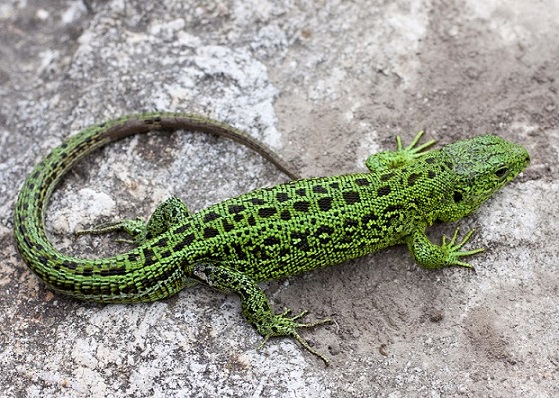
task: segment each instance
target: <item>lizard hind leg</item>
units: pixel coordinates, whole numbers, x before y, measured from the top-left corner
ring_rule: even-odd
[[[99,225],[90,229],[81,230],[76,232],[78,235],[89,234],[97,235],[115,232],[124,232],[132,239],[117,239],[118,242],[132,243],[139,246],[145,242],[166,232],[172,226],[185,221],[190,215],[186,206],[179,198],[172,196],[158,205],[147,223],[140,218],[123,220],[105,223]]]
[[[333,323],[332,318],[325,318],[309,323],[302,323],[294,322],[298,319],[305,316],[309,311],[303,311],[297,315],[292,317],[287,316],[291,311],[290,309],[286,309],[283,313],[273,315],[273,319],[265,329],[266,333],[262,342],[257,349],[261,350],[268,341],[270,337],[275,337],[288,336],[292,337],[296,340],[308,351],[323,360],[326,365],[329,366],[329,360],[322,354],[310,346],[308,342],[298,334],[297,328],[311,328],[320,325]]]
[[[324,361],[327,366],[330,362],[325,356],[310,346],[308,342],[299,335],[298,328],[309,328],[333,322],[329,317],[324,319],[309,323],[298,323],[298,319],[307,314],[306,310],[295,316],[289,317],[290,309],[280,314],[275,314],[272,309],[269,300],[255,281],[245,274],[233,268],[210,261],[203,261],[192,265],[190,272],[192,276],[207,285],[224,292],[238,294],[241,300],[243,314],[246,319],[264,338],[258,349],[262,348],[271,337],[291,337],[298,341],[304,348]]]

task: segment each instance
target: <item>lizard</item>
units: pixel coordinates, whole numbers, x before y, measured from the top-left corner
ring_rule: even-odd
[[[77,299],[103,303],[151,302],[172,296],[186,287],[201,284],[239,296],[244,317],[264,337],[260,349],[271,337],[284,336],[293,338],[328,365],[328,358],[313,348],[299,333],[299,329],[332,322],[330,317],[305,324],[299,321],[308,311],[292,316],[289,310],[276,314],[258,282],[283,278],[343,262],[399,244],[406,244],[416,264],[431,269],[452,266],[473,267],[461,258],[480,253],[483,249],[461,250],[475,232],[471,230],[459,241],[457,228],[450,240],[443,236],[440,246],[431,242],[424,231],[436,221],[456,221],[476,210],[500,188],[517,176],[529,164],[530,158],[526,148],[494,135],[484,135],[462,140],[431,150],[434,140],[418,145],[424,132],[419,132],[410,144],[404,147],[398,135],[396,151],[385,151],[369,156],[366,161],[368,172],[301,179],[271,150],[245,133],[227,124],[196,115],[153,112],[127,116],[91,126],[63,142],[41,161],[27,177],[17,198],[14,215],[14,233],[19,252],[32,271],[51,289]],[[137,219],[110,222],[80,233],[124,232],[136,246],[126,253],[99,259],[82,259],[63,254],[48,240],[43,219],[50,196],[64,174],[82,158],[94,150],[124,137],[158,130],[186,130],[208,132],[228,137],[257,151],[293,180],[276,186],[258,189],[210,206],[193,214],[179,198],[172,196],[159,205],[147,222]]]

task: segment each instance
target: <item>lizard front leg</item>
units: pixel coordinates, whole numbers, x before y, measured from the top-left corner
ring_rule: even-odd
[[[379,172],[402,167],[425,155],[431,151],[425,150],[437,142],[435,140],[431,140],[423,144],[416,146],[424,133],[422,130],[415,137],[413,141],[407,147],[403,147],[400,136],[396,136],[397,144],[397,149],[394,151],[385,151],[369,156],[366,162],[367,168],[372,172]]]
[[[474,230],[470,230],[460,242],[457,242],[458,228],[449,242],[444,235],[440,246],[431,243],[427,237],[424,228],[416,230],[405,239],[408,248],[416,263],[425,268],[433,269],[450,266],[460,266],[470,268],[474,266],[460,260],[461,257],[469,256],[484,251],[480,248],[467,251],[460,250],[472,236]]]
[[[290,313],[289,309],[280,314],[275,314],[272,309],[269,300],[255,281],[241,272],[214,262],[200,262],[191,267],[191,275],[206,284],[221,291],[236,293],[240,298],[244,317],[265,338],[259,347],[260,350],[270,337],[288,336],[297,340],[304,348],[324,361],[327,366],[330,360],[311,347],[308,342],[298,334],[298,329],[313,327],[318,325],[333,322],[328,318],[309,323],[299,323],[295,321],[304,316],[308,311],[304,311],[293,317],[286,316]]]

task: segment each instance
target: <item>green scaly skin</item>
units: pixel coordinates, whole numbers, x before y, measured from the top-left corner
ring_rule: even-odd
[[[327,359],[312,348],[298,333],[298,329],[332,321],[327,319],[305,324],[297,321],[305,312],[293,317],[275,313],[257,282],[283,278],[342,262],[398,244],[406,244],[416,262],[423,267],[471,266],[461,258],[483,251],[479,249],[461,251],[473,231],[457,242],[458,230],[449,242],[444,237],[441,245],[431,244],[424,232],[436,220],[455,221],[473,212],[496,191],[520,173],[529,164],[529,155],[524,148],[493,135],[487,135],[459,141],[436,150],[427,150],[435,141],[417,146],[422,133],[418,134],[412,144],[404,148],[399,138],[397,150],[371,155],[366,163],[371,172],[328,177],[296,180],[270,188],[259,189],[219,203],[192,215],[178,198],[173,197],[160,204],[147,224],[137,219],[108,224],[84,233],[127,232],[137,246],[134,250],[113,257],[93,260],[76,258],[62,254],[48,241],[44,226],[44,214],[50,195],[60,179],[78,160],[95,149],[126,136],[154,130],[199,130],[229,137],[259,152],[292,178],[296,177],[273,152],[241,132],[225,124],[198,116],[162,113],[150,113],[126,117],[91,127],[70,138],[38,164],[24,183],[16,204],[14,227],[18,248],[26,263],[52,289],[77,299],[106,303],[148,302],[168,297],[193,284],[200,283],[240,296],[244,316],[264,338],[264,343],[272,336],[291,336],[328,364]]]

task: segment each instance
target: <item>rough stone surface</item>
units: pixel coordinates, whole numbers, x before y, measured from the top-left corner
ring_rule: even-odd
[[[458,1],[410,0],[383,1],[195,0],[88,0],[3,0],[0,8],[0,390],[5,397],[139,397],[355,397],[559,397],[559,246],[558,154],[559,150],[559,4],[555,1],[474,0]],[[471,259],[477,273],[457,268],[433,271],[414,268],[405,248],[397,247],[350,263],[264,285],[276,308],[309,309],[313,317],[332,316],[337,324],[305,332],[317,349],[332,357],[329,369],[290,339],[273,339],[258,353],[259,335],[242,319],[238,298],[200,287],[186,290],[170,299],[150,304],[101,306],[69,300],[46,289],[21,260],[15,248],[12,229],[13,204],[27,172],[56,144],[89,124],[133,112],[148,110],[189,111],[228,121],[270,145],[305,176],[330,175],[363,170],[367,154],[392,147],[396,133],[408,141],[422,128],[443,144],[490,131],[526,146],[534,159],[525,173],[459,226],[478,229],[471,247],[484,246],[488,251]],[[114,219],[149,215],[160,201],[173,193],[185,199],[192,211],[252,189],[286,180],[259,156],[236,144],[198,133],[144,135],[116,143],[81,162],[56,191],[48,211],[47,227],[57,248],[82,257],[104,256],[127,249],[107,237],[74,237],[74,230]],[[453,224],[432,227],[433,240],[453,231]]]

